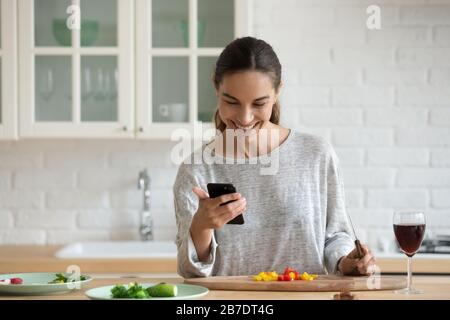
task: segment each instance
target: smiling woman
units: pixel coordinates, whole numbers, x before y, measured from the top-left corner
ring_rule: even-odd
[[[193,153],[180,167],[174,186],[174,195],[177,224],[178,272],[185,277],[220,275],[255,275],[265,270],[280,271],[287,265],[303,273],[337,273],[367,275],[375,259],[365,245],[363,257],[359,256],[354,248],[346,215],[343,185],[340,177],[337,157],[331,145],[318,137],[283,127],[279,124],[280,108],[278,101],[281,85],[281,66],[271,46],[262,40],[247,37],[233,40],[224,50],[218,59],[213,80],[218,101],[215,122],[219,134],[212,141]],[[222,140],[229,143],[229,131],[233,132],[253,133],[259,140],[267,131],[278,139],[270,139],[268,152],[263,154],[257,153],[256,162],[244,163],[228,162],[229,152],[225,152],[226,162],[198,163],[192,164],[191,158],[200,159],[211,152],[211,145],[220,145]],[[208,183],[232,183],[239,192],[211,198],[206,191]],[[262,170],[267,163],[259,160],[266,158],[277,163],[277,170],[269,172]],[[245,214],[245,224],[239,225],[227,223],[240,214]],[[238,148],[246,149],[247,140],[243,146],[234,146],[231,158],[238,159]],[[221,158],[214,147],[213,151],[215,160]]]
[[[275,53],[267,43],[247,36],[229,44],[219,57],[217,62],[213,81],[219,101],[219,105],[215,115],[215,122],[217,130],[224,131],[227,126],[233,128],[253,128],[259,121],[259,126],[271,124],[279,125],[280,119],[280,108],[278,100],[279,91],[281,87],[281,65]],[[259,54],[251,54],[255,51]],[[234,106],[241,108],[232,108]]]
[[[226,128],[244,129],[248,130],[267,126],[273,112],[274,100],[278,99],[269,77],[264,74],[257,71],[238,72],[225,77],[222,84],[218,89],[219,105],[216,116],[217,126],[222,132]],[[238,84],[244,84],[244,87],[238,87]],[[270,94],[263,94],[268,91]]]

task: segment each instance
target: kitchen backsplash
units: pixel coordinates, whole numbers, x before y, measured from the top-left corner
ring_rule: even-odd
[[[151,211],[154,218],[155,230],[155,239],[174,239],[176,233],[173,206],[172,186],[175,178],[177,168],[170,160],[170,151],[173,143],[165,141],[142,142],[122,140],[29,140],[23,141],[0,143],[0,243],[35,244],[51,244],[66,243],[79,240],[139,239],[140,210],[143,206],[143,192],[138,189],[138,172],[146,167],[151,177]]]
[[[339,156],[346,190],[347,206],[361,239],[376,250],[393,250],[392,213],[396,210],[418,209],[427,213],[427,235],[450,232],[450,0],[390,0],[376,1],[381,8],[381,30],[365,29],[366,9],[372,1],[350,0],[305,1],[297,0],[253,0],[253,34],[271,43],[279,56],[283,67],[282,122],[285,126],[324,136],[333,144]],[[0,142],[0,244],[58,244],[81,240],[138,239],[139,210],[142,206],[142,192],[137,189],[138,172],[146,167],[151,177],[151,209],[155,222],[155,239],[175,239],[176,230],[171,189],[176,173],[176,165],[170,163],[170,151],[174,143],[165,141],[55,140],[28,140],[13,142]]]

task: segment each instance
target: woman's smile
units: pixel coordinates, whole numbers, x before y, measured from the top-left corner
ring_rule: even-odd
[[[230,120],[234,126],[235,128],[240,129],[246,130],[250,130],[256,127],[256,125],[260,122],[258,121],[253,123],[249,125],[244,126],[240,124],[239,125],[236,121]]]

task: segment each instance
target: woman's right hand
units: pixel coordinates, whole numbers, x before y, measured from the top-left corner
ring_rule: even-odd
[[[199,187],[195,187],[191,190],[198,196],[199,202],[199,207],[193,218],[192,224],[195,224],[198,229],[218,229],[237,216],[245,211],[246,207],[246,199],[238,193],[233,193],[224,195],[214,198],[210,198],[208,193]],[[222,206],[220,204],[233,200],[237,200]]]

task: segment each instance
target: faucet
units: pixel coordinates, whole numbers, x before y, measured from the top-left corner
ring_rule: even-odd
[[[141,240],[145,241],[154,239],[153,228],[153,220],[150,214],[150,177],[147,170],[145,169],[139,172],[138,183],[138,189],[143,191],[143,208],[141,214],[141,221],[139,231]]]

